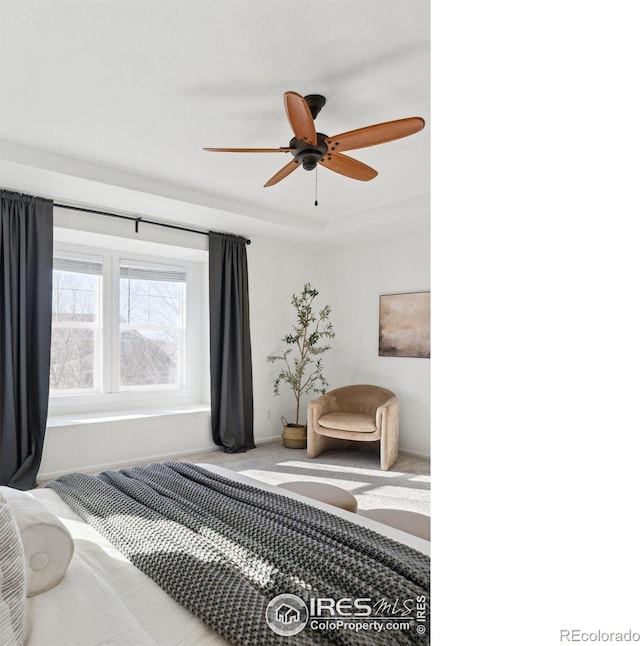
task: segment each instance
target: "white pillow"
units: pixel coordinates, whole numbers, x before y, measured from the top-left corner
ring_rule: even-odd
[[[24,615],[26,596],[26,578],[24,554],[18,528],[10,506],[4,503],[0,493],[0,643],[4,646],[21,646],[24,642]]]
[[[27,596],[32,596],[48,590],[58,584],[64,576],[71,560],[74,550],[73,538],[67,529],[56,516],[46,509],[44,505],[29,493],[3,486],[0,491],[13,512],[20,535],[26,564]]]

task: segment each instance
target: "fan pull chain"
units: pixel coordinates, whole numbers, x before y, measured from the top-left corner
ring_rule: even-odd
[[[316,164],[315,173],[315,200],[314,205],[318,206],[317,194],[318,190],[318,169]]]

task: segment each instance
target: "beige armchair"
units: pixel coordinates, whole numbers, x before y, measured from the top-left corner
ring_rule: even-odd
[[[381,470],[389,470],[397,460],[398,450],[399,402],[393,391],[374,385],[352,385],[335,389],[308,403],[307,432],[307,457],[314,458],[331,448],[347,447],[351,442],[377,442],[380,447],[380,458]]]

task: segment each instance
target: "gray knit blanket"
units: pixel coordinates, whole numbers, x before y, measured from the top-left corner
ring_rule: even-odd
[[[217,475],[193,464],[165,462],[92,476],[78,473],[66,474],[48,485],[81,517],[107,538],[119,550],[172,597],[233,644],[265,646],[273,644],[428,644],[429,558],[415,550],[361,526],[291,498]],[[385,629],[349,628],[335,622],[313,628],[310,620],[302,632],[290,637],[277,635],[266,622],[265,613],[270,600],[284,593],[298,595],[309,608],[312,598],[369,599],[377,615],[387,614]],[[424,617],[424,599],[427,604],[427,622],[416,618],[417,603]],[[394,631],[393,621],[402,622]]]

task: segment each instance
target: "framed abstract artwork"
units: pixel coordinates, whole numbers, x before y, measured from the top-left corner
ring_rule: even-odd
[[[381,295],[379,307],[379,356],[398,357],[430,358],[430,291],[410,293]]]

